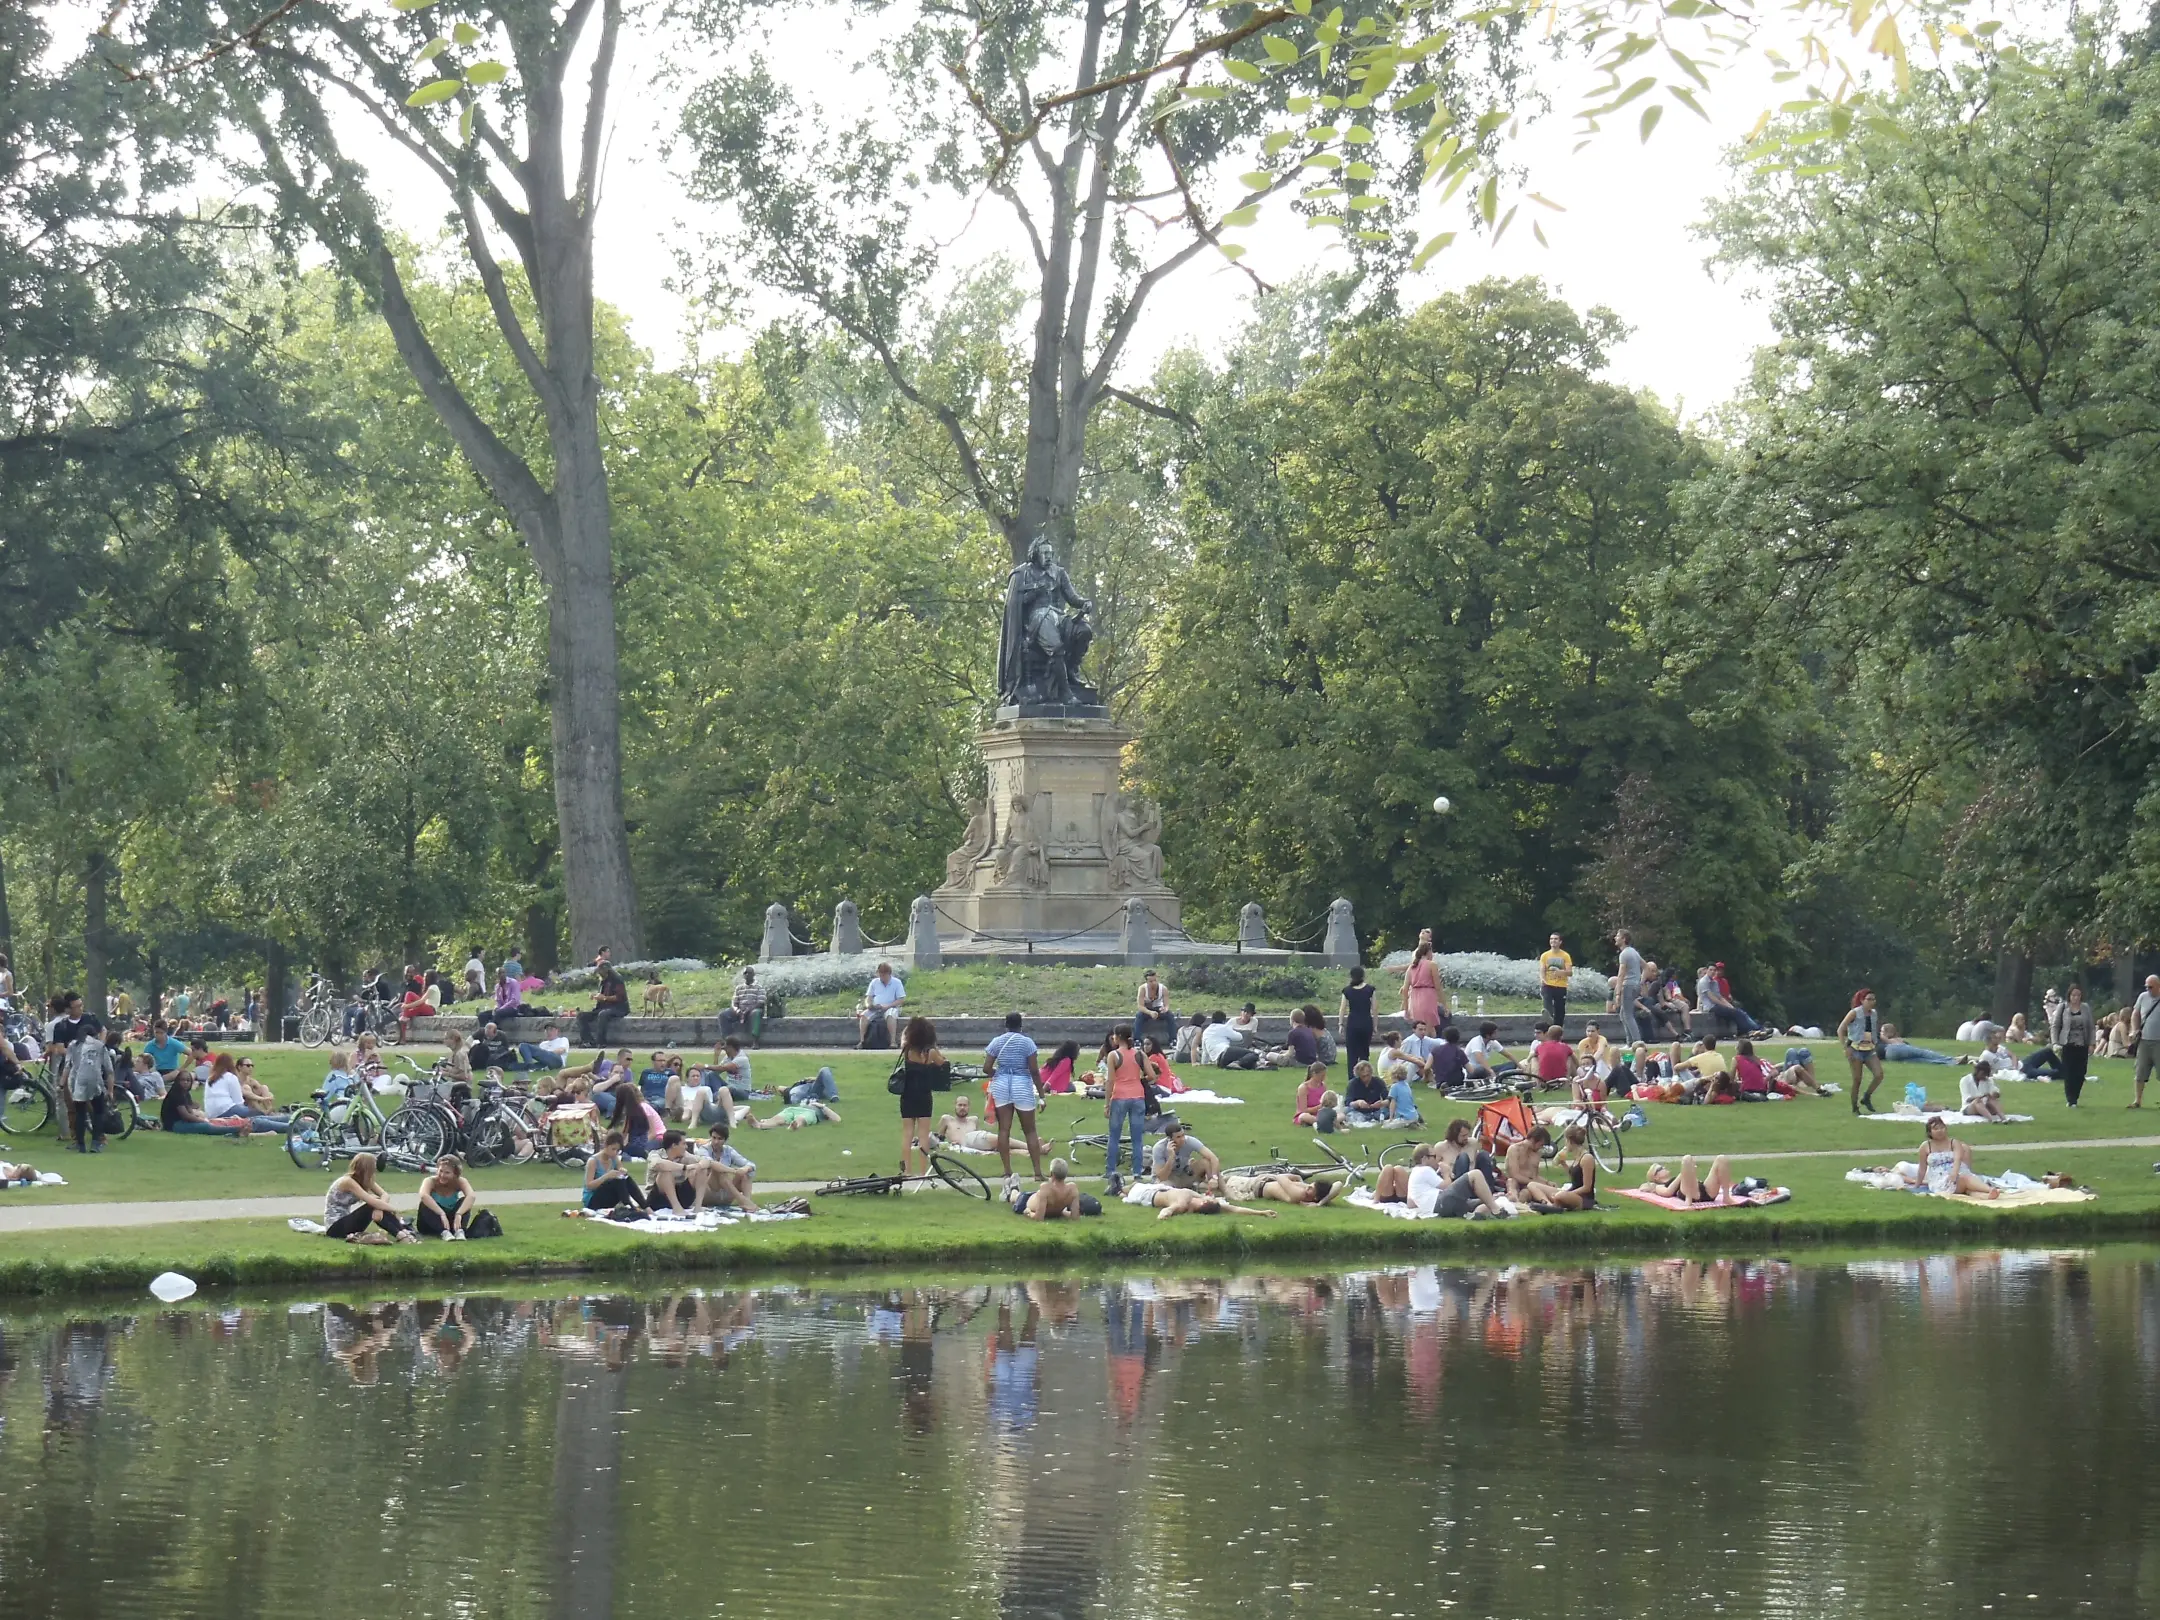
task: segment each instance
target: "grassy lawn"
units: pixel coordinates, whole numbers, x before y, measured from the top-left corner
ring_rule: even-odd
[[[769,1264],[1157,1259],[1182,1253],[1239,1257],[1318,1250],[1384,1253],[1410,1248],[1476,1253],[1511,1248],[1660,1248],[1682,1243],[1768,1247],[1803,1241],[1916,1242],[2017,1230],[2021,1241],[2160,1227],[2160,1150],[2135,1147],[2046,1151],[2047,1143],[2160,1133],[2160,1097],[2151,1113],[2127,1112],[2128,1063],[2100,1063],[2082,1109],[2070,1111],[2052,1084],[2007,1086],[2010,1108],[2037,1116],[2030,1125],[1963,1127],[1983,1170],[2065,1168],[2102,1193],[2097,1202],[2004,1214],[1910,1196],[1871,1192],[1842,1180],[1849,1165],[1914,1157],[1916,1127],[1854,1119],[1844,1098],[1715,1109],[1650,1106],[1650,1127],[1627,1135],[1630,1186],[1651,1157],[1861,1149],[1863,1157],[1765,1161],[1754,1168],[1794,1190],[1794,1202],[1769,1211],[1678,1216],[1620,1199],[1613,1213],[1485,1224],[1396,1222],[1356,1210],[1283,1210],[1276,1221],[1189,1218],[1157,1224],[1147,1212],[1114,1205],[1102,1219],[1045,1228],[940,1192],[898,1199],[817,1199],[815,1219],[670,1239],[560,1219],[547,1205],[505,1206],[508,1237],[497,1244],[351,1251],[261,1220],[0,1236],[0,1287],[18,1290],[139,1279],[171,1264],[206,1279],[272,1281],[353,1268],[361,1275]],[[95,1157],[60,1152],[51,1132],[7,1142],[4,1150],[61,1170],[69,1187],[1,1194],[8,1203],[315,1195],[327,1178],[294,1168],[276,1137],[237,1146],[223,1140],[144,1133]],[[811,1180],[889,1168],[897,1159],[895,1106],[883,1087],[886,1057],[836,1057],[843,1123],[797,1132],[741,1133],[763,1181]],[[1231,1162],[1263,1159],[1272,1146],[1309,1158],[1310,1138],[1288,1122],[1291,1074],[1209,1074],[1245,1106],[1188,1109],[1194,1131]],[[305,1097],[324,1066],[319,1054],[275,1050],[259,1055],[261,1072],[283,1098]],[[558,1168],[532,1166],[476,1172],[479,1188],[562,1186],[569,1204],[576,1178]],[[1052,1138],[1099,1127],[1101,1104],[1059,1100],[1043,1113]],[[759,1083],[785,1083],[816,1067],[803,1053],[761,1057]],[[1397,1138],[1374,1130],[1335,1139],[1354,1158]],[[1932,1067],[1924,1075],[1939,1097],[1958,1070]],[[389,1178],[401,1201],[413,1196],[416,1177]],[[1920,1065],[1893,1070],[1899,1086]],[[972,1161],[989,1176],[997,1161]]]
[[[1142,970],[1123,966],[1034,966],[999,963],[958,963],[919,973],[899,969],[908,986],[908,1009],[937,1017],[999,1017],[1016,1008],[1037,1017],[1098,1016],[1108,1019],[1131,1016]],[[1188,967],[1166,963],[1160,970],[1169,986],[1173,1008],[1183,1017],[1196,1010],[1233,1010],[1250,998],[1265,1012],[1283,1015],[1295,1001],[1311,1000],[1333,1018],[1345,976],[1335,969],[1229,966],[1209,963],[1209,971],[1223,981],[1198,989],[1188,987]],[[667,975],[674,1014],[712,1014],[729,1001],[734,981],[733,970]],[[852,1015],[862,991],[857,988],[788,998],[787,1009],[792,1015]],[[1244,987],[1249,973],[1305,979],[1311,993],[1297,997]],[[1489,1012],[1533,1012],[1540,1004],[1527,998],[1486,997]],[[1381,1008],[1389,1009],[1395,975],[1382,975]],[[631,984],[633,1011],[641,1010],[642,988]],[[549,1004],[567,1001],[560,992],[548,992]],[[1474,1016],[1475,997],[1469,997],[1463,1016]]]

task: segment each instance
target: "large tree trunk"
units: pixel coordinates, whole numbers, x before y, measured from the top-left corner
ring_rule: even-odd
[[[0,954],[6,954],[12,966],[13,950],[11,918],[7,898],[4,853],[0,853]]]
[[[1993,1022],[2004,1025],[2015,1014],[2028,1011],[2033,973],[2033,960],[2029,953],[2013,949],[2005,949],[1998,958],[1994,997],[1990,1016]]]
[[[2112,960],[2114,993],[2112,1006],[2118,1008],[2133,1004],[2137,993],[2134,947],[2122,946],[2117,949]]]
[[[263,1029],[256,1035],[259,1040],[284,1040],[283,1022],[288,988],[288,952],[283,942],[273,938],[267,945]]]
[[[86,1010],[102,1020],[105,1016],[108,981],[106,953],[107,939],[107,890],[108,862],[103,851],[88,855],[85,866],[84,939],[85,982],[83,992]]]
[[[604,946],[621,962],[644,955],[624,807],[616,628],[614,623],[606,485],[598,460],[597,424],[591,437],[591,463],[575,486],[564,488],[574,469],[559,468],[557,482],[564,514],[562,545],[567,587],[549,594],[549,649],[553,775],[574,961],[586,964]]]
[[[551,976],[558,965],[559,921],[553,908],[535,902],[525,908],[522,931],[523,937],[523,954],[521,959],[529,974],[543,978]]]

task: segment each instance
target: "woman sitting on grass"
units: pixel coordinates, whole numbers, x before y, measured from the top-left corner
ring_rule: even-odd
[[[1327,1068],[1315,1061],[1308,1069],[1305,1080],[1299,1088],[1294,1099],[1293,1126],[1310,1127],[1317,1125],[1319,1110],[1326,1092]]]
[[[1144,1041],[1143,1054],[1152,1084],[1163,1094],[1176,1095],[1189,1089],[1183,1081],[1173,1072],[1158,1040],[1150,1036]]]
[[[471,1219],[476,1212],[475,1189],[465,1174],[462,1162],[456,1155],[445,1154],[438,1161],[434,1172],[422,1186],[415,1222],[421,1237],[440,1236],[446,1240],[464,1241]]]
[[[603,1140],[600,1148],[586,1163],[583,1180],[582,1205],[587,1210],[608,1210],[624,1203],[643,1208],[644,1201],[637,1184],[623,1164],[625,1137],[621,1131],[609,1131]]]
[[[398,1217],[387,1194],[378,1186],[376,1156],[369,1151],[354,1155],[347,1173],[333,1182],[326,1193],[324,1211],[325,1236],[353,1243],[396,1241],[417,1242],[419,1237]],[[386,1236],[368,1236],[370,1226],[379,1225]]]
[[[2005,1116],[1999,1086],[1991,1064],[1984,1058],[1975,1062],[1969,1075],[1962,1079],[1960,1085],[1961,1112],[1967,1116],[1986,1120],[2001,1121]]]
[[[1068,1040],[1059,1045],[1049,1062],[1041,1071],[1041,1088],[1044,1092],[1064,1095],[1074,1091],[1074,1069],[1079,1057],[1079,1046],[1076,1041]]]
[[[250,1123],[243,1118],[212,1119],[194,1102],[192,1074],[184,1067],[176,1071],[160,1104],[159,1127],[168,1133],[222,1135],[244,1140],[250,1133]]]
[[[1998,1200],[2001,1191],[1971,1169],[1969,1144],[1950,1136],[1946,1121],[1932,1117],[1927,1123],[1920,1151],[1921,1184],[1928,1193],[1942,1197],[1959,1193]]]

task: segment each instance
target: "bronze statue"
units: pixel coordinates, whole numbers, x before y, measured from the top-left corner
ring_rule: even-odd
[[[1078,676],[1079,667],[1092,641],[1092,602],[1076,594],[1067,571],[1057,562],[1048,537],[1038,534],[1030,547],[1027,560],[1010,571],[998,659],[997,688],[1001,704],[1100,707],[1100,693]]]

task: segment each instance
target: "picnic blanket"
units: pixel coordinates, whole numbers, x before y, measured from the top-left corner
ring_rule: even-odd
[[[2025,1208],[2037,1205],[2089,1201],[2097,1196],[2093,1192],[2072,1188],[2050,1188],[2036,1183],[2002,1191],[1999,1197],[1991,1199],[1966,1193],[1943,1195],[1953,1201],[1987,1209]]]
[[[1349,1194],[1345,1202],[1351,1206],[1399,1219],[1413,1220],[1434,1219],[1441,1218],[1436,1215],[1421,1214],[1414,1206],[1406,1202],[1394,1203],[1384,1203],[1376,1200],[1370,1190],[1362,1187]]]
[[[732,1209],[702,1209],[694,1213],[656,1212],[649,1219],[634,1221],[615,1221],[607,1218],[607,1212],[577,1208],[564,1213],[596,1221],[605,1226],[652,1234],[673,1236],[712,1231],[738,1224],[782,1221],[809,1218],[805,1213],[764,1209],[753,1213]]]
[[[2007,1114],[2000,1120],[1990,1120],[1964,1114],[1958,1110],[1945,1108],[1932,1110],[1925,1114],[1917,1112],[1897,1112],[1864,1114],[1857,1117],[1872,1120],[1925,1125],[1929,1120],[1939,1119],[1949,1124],[1962,1125],[2002,1124],[2031,1122],[2034,1116],[2023,1114]]]
[[[1694,1212],[1722,1209],[1760,1207],[1790,1201],[1790,1189],[1779,1187],[1760,1193],[1728,1197],[1722,1202],[1691,1202],[1680,1197],[1661,1194],[1645,1187],[1615,1189],[1619,1194],[1662,1208],[1679,1212]]]
[[[1247,1099],[1239,1097],[1220,1094],[1208,1089],[1191,1089],[1166,1095],[1174,1107],[1190,1105],[1243,1105]]]

